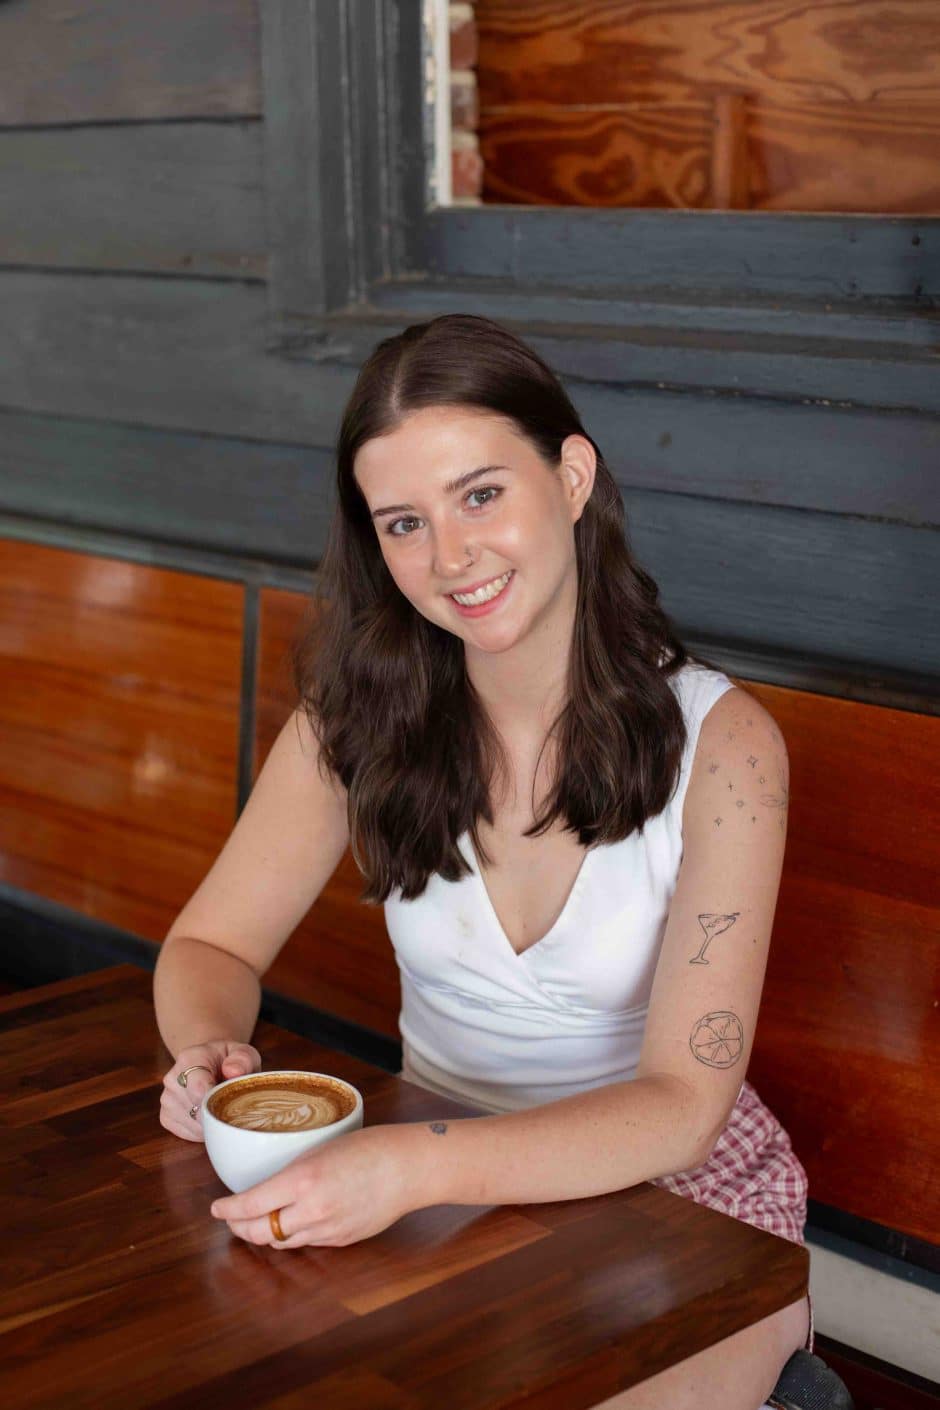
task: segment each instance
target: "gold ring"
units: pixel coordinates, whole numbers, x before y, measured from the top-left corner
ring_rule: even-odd
[[[269,1221],[272,1233],[276,1241],[280,1242],[284,1242],[286,1238],[282,1230],[279,1216],[281,1211],[278,1208],[269,1212]]]
[[[189,1115],[191,1119],[196,1120],[199,1108],[199,1104],[197,1101],[189,1110]]]
[[[205,1070],[210,1072],[210,1077],[212,1074],[212,1069],[205,1065],[192,1065],[178,1074],[177,1079],[178,1084],[185,1089],[188,1085],[188,1074],[196,1070]]]

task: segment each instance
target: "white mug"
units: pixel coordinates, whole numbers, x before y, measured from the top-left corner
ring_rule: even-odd
[[[212,1166],[223,1183],[234,1193],[239,1193],[275,1174],[304,1152],[363,1125],[363,1101],[358,1089],[331,1074],[284,1070],[244,1075],[216,1084],[204,1096],[201,1109],[205,1146]],[[209,1105],[214,1093],[224,1087],[252,1081],[260,1076],[292,1078],[322,1077],[347,1089],[355,1097],[355,1106],[347,1115],[328,1125],[300,1131],[261,1131],[234,1126],[213,1115]]]

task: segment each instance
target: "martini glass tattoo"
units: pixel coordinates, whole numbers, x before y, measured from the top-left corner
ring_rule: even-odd
[[[698,954],[689,961],[690,964],[710,964],[705,957],[705,953],[712,940],[732,927],[741,913],[720,914],[716,913],[702,913],[697,917],[705,937]]]

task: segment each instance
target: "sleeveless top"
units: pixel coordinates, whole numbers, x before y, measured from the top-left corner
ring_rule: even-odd
[[[497,920],[467,833],[457,842],[472,872],[455,883],[432,875],[422,896],[406,903],[397,890],[385,902],[385,917],[401,974],[403,1076],[425,1088],[494,1113],[517,1110],[634,1077],[638,1065],[654,975],[682,857],[682,813],[703,719],[733,683],[724,674],[690,662],[668,680],[682,709],[688,735],[675,788],[667,808],[624,841],[589,849],[560,915],[545,936],[518,955]],[[796,1242],[804,1242],[807,1178],[782,1126],[745,1081],[728,1122],[707,1162],[696,1170],[661,1177],[652,1183]]]
[[[682,855],[682,811],[701,725],[710,708],[733,685],[724,674],[689,663],[669,679],[684,715],[688,735],[676,786],[667,807],[626,840],[589,849],[563,909],[546,936],[517,955],[496,917],[467,832],[457,843],[473,872],[454,883],[432,875],[422,896],[407,902],[395,891],[385,903],[385,917],[401,974],[403,1075],[425,1087],[494,1112],[512,1111],[634,1076],[638,1063],[654,974]]]

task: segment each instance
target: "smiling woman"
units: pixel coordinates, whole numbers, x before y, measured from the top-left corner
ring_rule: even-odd
[[[720,672],[689,657],[626,541],[622,500],[602,454],[552,371],[510,332],[482,318],[451,314],[382,341],[363,367],[342,421],[338,447],[338,506],[321,572],[322,609],[294,655],[300,709],[281,731],[227,847],[164,943],[157,976],[158,1016],[178,1061],[166,1077],[164,1123],[194,1139],[175,1074],[200,1063],[227,1077],[261,1062],[248,1043],[260,977],[315,899],[350,840],[371,902],[382,902],[401,977],[404,1076],[486,1113],[474,1119],[369,1127],[335,1141],[212,1211],[243,1239],[285,1247],[350,1243],[381,1231],[408,1210],[439,1203],[509,1204],[581,1198],[650,1181],[796,1242],[802,1242],[807,1180],[784,1131],[744,1078],[754,1035],[786,835],[787,751],[772,717]],[[755,1410],[773,1388],[784,1362],[812,1335],[805,1296],[616,1403],[697,1408],[706,1390],[732,1410]]]

